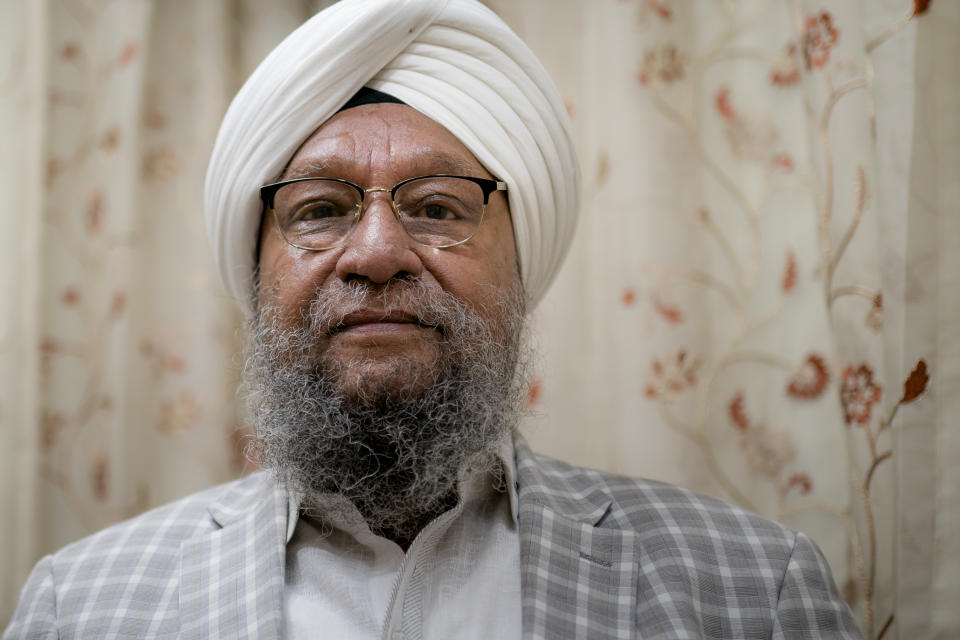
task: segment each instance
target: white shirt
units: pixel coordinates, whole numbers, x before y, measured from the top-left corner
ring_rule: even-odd
[[[514,453],[510,438],[500,450],[501,473],[477,472],[460,479],[460,500],[454,508],[437,517],[421,531],[405,553],[395,542],[372,533],[355,507],[344,499],[331,497],[323,522],[301,516],[288,529],[284,599],[284,637],[289,639],[332,638],[407,640],[419,639],[520,638],[522,632],[519,551]]]

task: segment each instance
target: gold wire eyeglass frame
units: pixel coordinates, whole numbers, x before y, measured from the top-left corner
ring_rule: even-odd
[[[469,241],[479,229],[485,217],[485,210],[491,194],[496,191],[507,191],[507,184],[500,180],[448,174],[432,174],[405,179],[391,188],[377,187],[364,188],[352,182],[338,178],[316,177],[296,178],[264,185],[260,189],[260,194],[265,210],[273,213],[273,218],[277,229],[284,241],[296,248],[308,251],[327,251],[342,246],[356,228],[365,211],[364,203],[366,194],[381,192],[390,194],[391,206],[395,216],[408,236],[419,244],[433,248],[443,249],[461,245]],[[394,199],[396,192],[402,187],[412,182],[432,178],[456,178],[473,182],[481,188],[483,195],[483,202],[480,218],[474,231],[464,239],[452,243],[436,245],[422,242],[412,235],[402,221],[401,213]],[[355,189],[361,198],[349,229],[337,243],[326,247],[308,247],[292,241],[286,236],[274,207],[274,201],[277,191],[286,185],[309,181],[322,181],[339,183]]]

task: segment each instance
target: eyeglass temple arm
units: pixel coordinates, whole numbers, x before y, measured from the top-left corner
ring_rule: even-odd
[[[508,190],[506,182],[498,180],[489,180],[482,183],[477,182],[483,191],[484,201],[484,205],[488,204],[489,196],[495,191],[502,191],[506,192]]]

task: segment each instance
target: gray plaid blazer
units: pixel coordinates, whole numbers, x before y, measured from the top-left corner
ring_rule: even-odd
[[[516,442],[524,638],[860,638],[847,604],[839,597],[823,557],[810,538],[732,506],[677,487],[582,469],[532,454],[521,437]],[[88,537],[40,560],[29,578],[3,640],[49,638],[280,638],[285,552],[289,514],[287,493],[262,472],[157,509]]]

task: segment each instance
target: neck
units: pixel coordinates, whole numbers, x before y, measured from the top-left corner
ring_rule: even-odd
[[[375,528],[371,527],[372,532],[394,542],[406,552],[423,529],[438,517],[456,506],[458,499],[457,491],[452,491],[432,509],[424,510],[413,513],[395,525]],[[367,505],[358,503],[357,507],[364,520],[369,523],[378,521],[375,513],[370,513]]]

